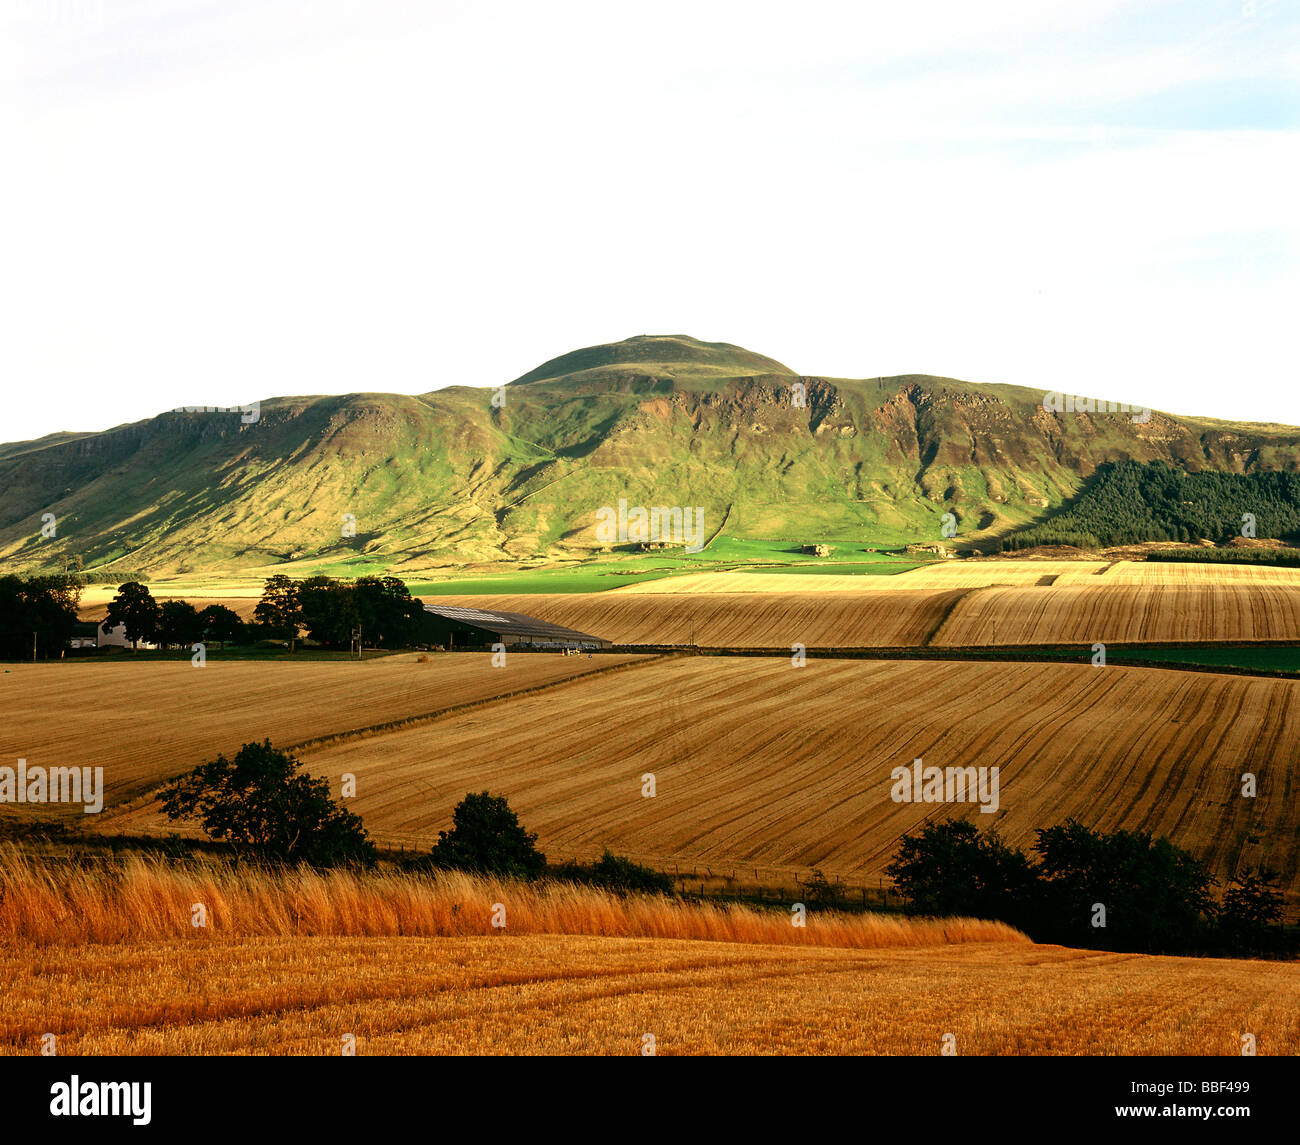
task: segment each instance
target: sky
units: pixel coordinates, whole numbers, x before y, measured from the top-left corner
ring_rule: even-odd
[[[111,427],[184,405],[231,406],[282,395],[496,386],[565,351],[640,334],[681,334],[739,344],[810,375],[854,378],[923,373],[1092,396],[1180,413],[1300,424],[1295,348],[1300,295],[1300,5],[1295,0],[876,2],[477,0],[0,0],[0,442]]]

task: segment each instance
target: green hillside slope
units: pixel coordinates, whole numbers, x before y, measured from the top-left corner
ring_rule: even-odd
[[[1300,453],[1300,430],[1153,415],[1141,424],[1122,414],[1053,414],[1041,409],[1042,392],[922,376],[852,380],[806,377],[739,347],[678,336],[640,337],[561,355],[502,388],[453,387],[418,396],[373,393],[266,400],[256,423],[243,424],[238,413],[173,413],[99,433],[63,435],[0,447],[0,558],[7,567],[54,568],[77,557],[87,569],[106,566],[175,573],[262,569],[415,570],[573,558],[600,552],[596,514],[626,498],[631,506],[701,507],[705,531],[743,539],[788,539],[887,545],[941,540],[941,517],[952,511],[962,538],[992,538],[1045,517],[1105,461],[1169,461],[1191,471],[1295,470]],[[43,513],[56,515],[57,536],[41,537]]]

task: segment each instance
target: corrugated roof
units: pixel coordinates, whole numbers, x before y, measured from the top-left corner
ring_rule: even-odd
[[[539,618],[517,613],[425,604],[424,608],[427,612],[452,621],[474,627],[482,628],[499,635],[526,636],[536,639],[563,641],[587,641],[607,643],[598,637],[548,622]]]

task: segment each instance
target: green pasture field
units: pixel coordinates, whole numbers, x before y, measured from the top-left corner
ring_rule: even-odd
[[[927,563],[910,556],[906,560],[895,554],[866,551],[860,544],[831,544],[832,557],[818,557],[800,552],[800,543],[788,541],[759,541],[720,536],[698,555],[672,551],[596,559],[565,567],[539,568],[478,575],[463,575],[435,580],[407,580],[413,596],[453,595],[559,593],[589,593],[691,573],[729,571],[855,575],[892,575]]]

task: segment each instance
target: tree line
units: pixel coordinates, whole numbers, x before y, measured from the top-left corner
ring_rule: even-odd
[[[121,625],[134,648],[142,642],[168,648],[189,646],[196,643],[246,644],[269,638],[294,642],[304,635],[328,648],[349,648],[357,628],[368,645],[400,648],[418,641],[423,607],[400,578],[373,575],[346,582],[322,575],[297,580],[278,574],[267,579],[250,624],[224,604],[210,604],[200,609],[186,600],[156,601],[146,583],[133,579],[120,584],[102,623],[108,630]],[[0,575],[0,659],[28,659],[57,657],[67,649],[80,624],[78,613],[85,577],[76,573],[25,577],[14,574]]]
[[[1242,535],[1244,515],[1251,514],[1254,536],[1276,538],[1300,536],[1300,474],[1277,471],[1237,474],[1213,471],[1189,473],[1164,462],[1115,461],[1102,464],[1077,500],[1049,519],[1003,538],[1002,551],[1014,551],[1040,545],[1070,545],[1086,548],[1157,541],[1193,542],[1205,538],[1221,543]]]
[[[28,577],[9,574],[0,577],[0,659],[30,659],[34,654],[41,659],[59,655],[66,649],[77,627],[81,586],[76,576],[56,575]]]
[[[109,604],[103,627],[109,629],[122,625],[127,639],[135,646],[142,642],[168,647],[183,647],[197,643],[248,643],[257,636],[234,611],[223,605],[211,604],[200,610],[188,601],[180,600],[156,601],[145,584],[133,581],[119,586],[117,594]]]
[[[254,611],[254,619],[269,635],[294,642],[305,632],[310,639],[329,647],[349,647],[355,630],[360,629],[363,640],[375,646],[402,647],[417,642],[423,604],[412,597],[404,581],[392,576],[363,576],[347,583],[321,574],[296,581],[281,574],[265,580],[262,598]]]
[[[1145,832],[1095,832],[1074,820],[1038,831],[1029,854],[1006,845],[994,831],[982,831],[965,819],[926,824],[919,832],[904,837],[887,871],[912,914],[993,918],[1021,929],[1035,941],[1078,947],[1158,954],[1295,955],[1296,939],[1280,929],[1283,899],[1275,871],[1247,868],[1230,883],[1220,904],[1210,894],[1216,881],[1200,861],[1168,840]]]
[[[164,791],[163,810],[171,821],[196,820],[211,839],[229,845],[236,855],[269,865],[303,864],[319,867],[374,867],[379,855],[360,818],[331,797],[327,779],[310,776],[300,760],[265,741],[244,744],[232,759],[221,755],[171,782]],[[467,794],[453,810],[450,830],[442,830],[430,852],[405,864],[410,871],[453,870],[525,880],[549,879],[595,886],[617,893],[670,894],[673,890],[672,878],[607,851],[593,864],[570,862],[550,871],[545,854],[536,847],[537,834],[526,830],[504,796],[483,792]]]
[[[364,576],[348,583],[323,575],[297,580],[278,574],[267,579],[251,625],[224,605],[212,604],[200,610],[184,600],[155,601],[147,585],[135,581],[121,585],[110,606],[104,623],[110,628],[123,624],[126,637],[135,646],[141,642],[182,647],[196,642],[249,643],[262,639],[288,640],[292,646],[303,634],[327,648],[349,647],[358,627],[365,641],[375,646],[400,647],[416,641],[423,609],[402,580],[388,576]]]
[[[1200,563],[1269,565],[1283,567],[1300,567],[1300,551],[1292,549],[1246,548],[1213,548],[1195,547],[1186,549],[1152,550],[1147,555],[1147,561],[1174,563]]]

